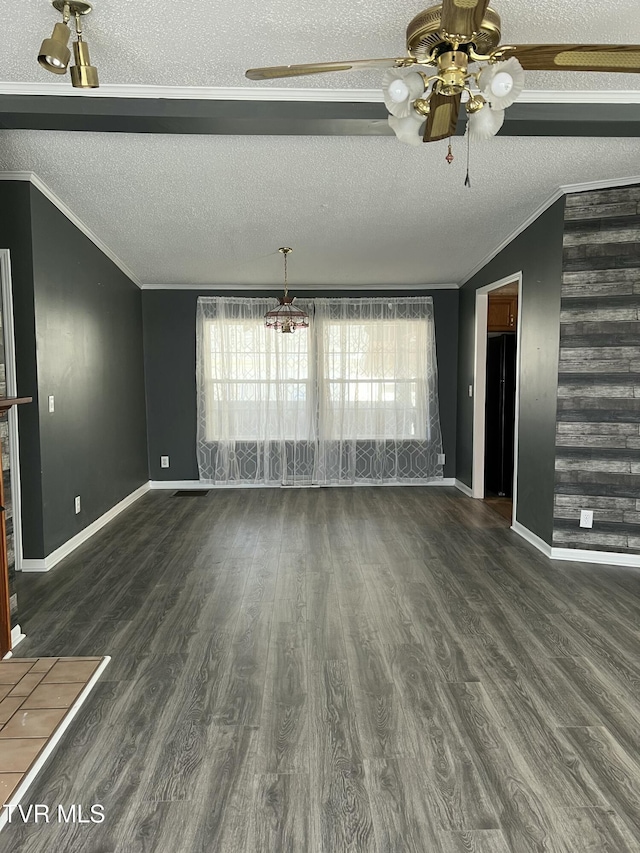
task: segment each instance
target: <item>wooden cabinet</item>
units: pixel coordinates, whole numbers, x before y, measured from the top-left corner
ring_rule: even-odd
[[[517,295],[499,295],[494,296],[490,294],[488,302],[488,319],[487,326],[488,332],[494,332],[515,331],[517,324],[517,316],[518,302]]]

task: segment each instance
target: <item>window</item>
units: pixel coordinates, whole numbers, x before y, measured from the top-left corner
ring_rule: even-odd
[[[309,361],[309,339],[308,334],[284,335],[265,328],[263,320],[220,317],[205,321],[205,381],[208,385],[206,429],[207,441],[234,439],[240,441],[254,441],[279,438],[292,439],[308,434],[312,426],[312,415]]]
[[[336,440],[346,433],[361,439],[426,439],[428,420],[426,386],[427,319],[402,320],[367,320],[355,322],[348,320],[329,320],[323,323],[320,335],[321,360],[320,437]]]
[[[309,329],[286,335],[266,328],[262,319],[274,300],[228,297],[199,298],[198,303],[197,374],[198,393],[198,464],[202,480],[224,483],[272,483],[427,482],[442,475],[433,314],[431,298],[373,299],[318,299],[305,305],[311,316]]]

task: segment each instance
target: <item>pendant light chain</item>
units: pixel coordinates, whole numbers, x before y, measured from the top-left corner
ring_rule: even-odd
[[[285,298],[288,294],[288,281],[287,268],[288,252],[284,250],[283,254],[284,258],[284,292]]]

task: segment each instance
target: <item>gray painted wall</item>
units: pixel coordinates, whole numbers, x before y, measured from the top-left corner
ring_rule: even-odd
[[[640,554],[640,185],[567,196],[565,220],[557,429],[554,546],[580,548]],[[594,510],[593,529],[579,528],[580,509]]]
[[[25,540],[25,558],[45,557],[148,480],[143,360],[141,290],[35,188],[31,187],[31,217],[40,433],[41,481],[43,532],[40,546]],[[74,511],[74,496],[81,496],[82,510],[77,516]],[[48,413],[48,395],[55,397],[55,414]]]
[[[184,290],[143,290],[144,339],[150,476],[152,480],[198,480],[198,470],[195,451],[196,441],[195,343],[196,327],[196,304],[199,295],[231,295],[227,292]],[[436,331],[436,341],[439,377],[440,416],[446,460],[444,477],[453,477],[455,471],[456,391],[458,290],[425,291],[421,294],[416,291],[405,292],[393,289],[394,295],[429,295],[433,297]],[[306,290],[299,295],[306,297],[320,296],[337,297],[348,295],[343,291],[315,293]],[[170,455],[170,469],[160,469],[160,455]],[[380,291],[368,293],[358,291],[359,296],[382,296]],[[265,296],[265,291],[258,293],[242,292],[242,296]]]
[[[518,486],[517,521],[550,545],[552,539],[554,479],[556,403],[559,349],[559,327],[562,269],[564,198],[553,205],[470,280],[460,291],[459,328],[457,456],[456,477],[470,487],[472,476],[473,402],[468,396],[468,386],[474,382],[475,306],[475,290],[522,270],[522,298],[519,310],[522,327],[521,346],[520,419],[518,458]]]

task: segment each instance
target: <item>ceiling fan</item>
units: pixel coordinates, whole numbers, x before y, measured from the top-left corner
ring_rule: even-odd
[[[408,24],[406,35],[407,57],[374,59],[255,68],[245,71],[250,80],[283,78],[354,69],[388,69],[383,78],[384,101],[390,114],[388,122],[400,140],[412,145],[444,139],[455,133],[459,114],[463,105],[468,116],[467,133],[471,139],[486,139],[496,134],[504,122],[504,110],[515,101],[524,87],[524,70],[586,71],[640,73],[640,45],[602,45],[546,44],[501,45],[501,23],[499,15],[489,7],[489,0],[445,0],[421,12]],[[478,69],[470,72],[469,65],[479,65]]]

